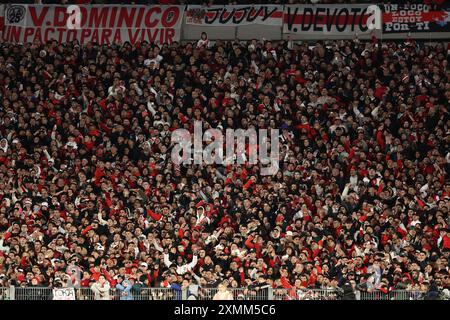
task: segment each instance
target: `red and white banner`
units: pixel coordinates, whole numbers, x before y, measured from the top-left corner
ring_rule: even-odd
[[[219,6],[211,6],[205,7],[203,6],[189,5],[186,12],[186,24],[192,25],[211,26],[233,26],[256,25],[263,25],[282,26],[283,6],[273,5],[241,5]]]
[[[326,34],[337,35],[356,35],[369,34],[373,31],[367,27],[367,21],[369,16],[368,11],[369,5],[337,5],[319,4],[317,5],[286,5],[284,10],[283,27],[283,32],[289,34],[299,34],[306,33],[309,35],[322,35]]]
[[[6,5],[0,5],[0,30],[3,30],[3,28],[5,24],[5,9]]]
[[[22,43],[39,41],[44,42],[51,40],[56,40],[63,43],[72,41],[76,39],[82,44],[92,41],[99,44],[122,43],[128,41],[132,44],[143,41],[161,44],[180,40],[182,23],[184,11],[184,6],[79,6],[77,12],[68,6],[36,5],[8,5],[5,10],[5,29],[3,33],[3,41],[9,42]]]
[[[434,8],[426,4],[416,4],[386,4],[382,5],[383,11],[383,33],[389,34],[394,33],[402,33],[413,32],[418,33],[425,32],[450,32],[450,4],[442,6],[438,8]]]

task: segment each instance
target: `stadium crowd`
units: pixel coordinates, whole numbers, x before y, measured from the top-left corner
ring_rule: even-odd
[[[107,46],[56,43],[0,44],[0,286],[91,287],[100,298],[104,288],[112,287],[124,291],[137,284],[143,287],[184,287],[194,284],[204,287],[286,288],[293,299],[301,288],[335,288],[344,286],[383,293],[398,289],[428,291],[432,296],[447,294],[449,289],[450,123],[450,48],[445,44],[358,40],[303,43],[261,41],[212,43],[205,37],[195,43],[154,45],[143,42],[133,47],[129,43]],[[178,128],[192,129],[194,120],[202,120],[204,128],[280,128],[279,172],[272,176],[260,176],[260,165],[175,165],[171,160],[171,132]]]

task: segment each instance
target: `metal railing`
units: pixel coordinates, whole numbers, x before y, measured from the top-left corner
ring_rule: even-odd
[[[6,287],[0,287],[0,300],[14,300],[11,297],[11,292],[10,288]]]
[[[396,290],[385,293],[381,291],[377,290],[378,291],[366,292],[360,291],[360,300],[423,300],[425,293],[420,291],[414,291]]]
[[[296,290],[290,289],[274,289],[275,300],[339,300],[341,296],[341,291],[337,289],[300,289]]]
[[[182,300],[182,291],[169,288],[142,288],[138,290],[132,290],[130,296],[130,300]],[[76,296],[78,300],[96,300],[95,295],[91,288],[76,288]],[[109,292],[109,300],[121,300],[121,298],[125,299],[125,296],[122,296],[120,291],[112,287]]]
[[[274,300],[272,292],[273,292],[272,288],[267,287],[265,288],[255,288],[250,287],[246,288],[227,288],[232,294],[234,300]],[[219,292],[217,288],[198,288],[198,294],[196,298],[198,300],[213,300],[215,295]]]
[[[9,296],[14,298],[13,300],[24,300],[28,301],[41,300],[53,300],[53,293],[51,288],[43,287],[10,287],[10,291]]]
[[[219,289],[215,288],[207,288],[195,286],[180,290],[169,288],[133,288],[129,296],[122,295],[120,291],[114,288],[110,288],[109,296],[99,297],[95,295],[91,288],[75,288],[75,296],[76,300],[94,300],[98,299],[109,300],[119,300],[124,299],[137,300],[213,300]],[[264,287],[249,287],[245,288],[227,288],[232,294],[234,300],[340,300],[344,297],[341,289],[300,289],[296,290],[292,289]],[[53,289],[46,287],[0,287],[0,300],[53,300]],[[398,290],[385,293],[377,290],[371,292],[355,291],[356,300],[424,300],[425,292],[415,291]]]

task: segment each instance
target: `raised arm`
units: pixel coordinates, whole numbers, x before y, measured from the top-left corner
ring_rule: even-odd
[[[107,221],[102,218],[102,215],[100,210],[98,213],[98,219],[100,224],[104,226],[105,225],[107,225]]]
[[[155,238],[153,241],[153,245],[157,251],[158,250],[160,252],[164,252],[164,250],[159,244],[156,240]]]
[[[193,259],[188,265],[187,263],[187,268],[191,270],[195,267],[198,261],[197,255],[195,255],[194,254]]]
[[[164,264],[165,264],[167,268],[171,268],[169,267],[173,264],[172,263],[169,259],[169,255],[170,254],[166,253],[164,255]]]

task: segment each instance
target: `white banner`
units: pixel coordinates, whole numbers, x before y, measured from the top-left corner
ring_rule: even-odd
[[[209,6],[207,7],[195,5],[189,5],[187,9],[185,22],[190,25],[213,26],[233,26],[256,25],[263,25],[282,26],[283,6],[275,5],[249,5]]]
[[[75,11],[72,6],[44,5],[9,5],[5,13],[5,23],[6,27],[3,34],[3,41],[19,43],[33,42],[37,40],[44,42],[51,40],[56,40],[60,42],[69,42],[76,39],[84,44],[90,41],[100,44],[121,43],[128,41],[133,44],[137,42],[144,41],[161,44],[180,40],[182,23],[184,11],[184,6],[81,6]]]
[[[54,288],[53,291],[53,300],[76,300],[75,292],[74,288]]]
[[[288,34],[304,34],[322,36],[327,34],[336,35],[360,35],[369,34],[373,31],[367,25],[370,14],[368,10],[371,5],[337,5],[320,4],[316,5],[286,5],[284,11],[284,16],[283,33]]]

